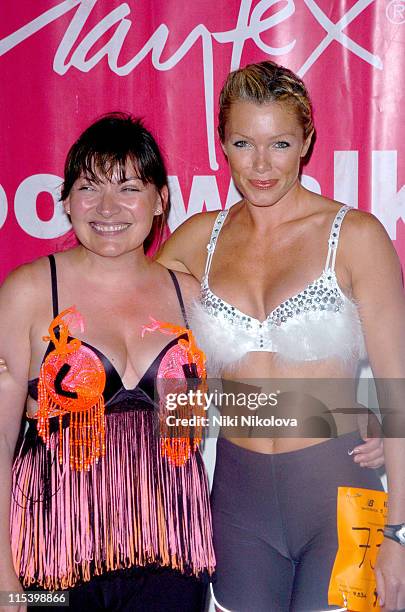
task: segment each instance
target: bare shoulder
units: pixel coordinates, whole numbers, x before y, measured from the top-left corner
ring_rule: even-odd
[[[8,367],[15,383],[24,386],[27,380],[31,351],[30,339],[32,330],[43,306],[43,297],[46,290],[46,258],[32,263],[20,266],[7,277],[0,290],[0,356],[7,360]]]
[[[352,270],[355,279],[356,275],[363,275],[371,271],[376,278],[386,275],[400,279],[401,275],[401,265],[392,241],[382,223],[372,214],[352,208],[346,216],[341,238],[343,257]]]
[[[190,237],[193,237],[195,232],[199,233],[204,231],[209,232],[212,227],[214,222],[220,211],[218,209],[217,211],[203,212],[197,213],[193,215],[185,221],[173,232],[172,236],[178,235],[180,234],[184,236],[190,235]]]
[[[162,265],[160,261],[152,261],[152,267],[155,271],[155,275],[151,276],[151,279],[156,279],[153,281],[161,290],[162,299],[164,299],[166,290],[171,293],[174,291],[173,278],[171,281],[168,272],[169,269],[175,276],[177,281],[183,298],[185,302],[190,302],[198,296],[199,292],[200,284],[196,278],[191,274],[182,272],[166,266]]]
[[[354,208],[349,208],[342,225],[339,244],[344,244],[344,252],[352,250],[357,251],[363,248],[370,248],[375,241],[383,247],[384,245],[389,249],[393,249],[392,243],[383,225],[372,213]],[[308,200],[312,205],[316,216],[321,224],[330,225],[337,213],[342,209],[344,205],[337,201],[330,199],[318,194],[311,193],[307,194]]]
[[[23,265],[14,270],[6,279],[0,289],[0,356],[6,357],[9,362],[14,360],[13,347],[19,346],[20,354],[23,350],[23,345],[30,340],[32,330],[37,322],[44,314],[44,307],[49,307],[50,302],[49,298],[51,284],[50,280],[49,265],[47,258],[42,258],[31,263]]]
[[[353,231],[360,232],[365,235],[369,233],[380,233],[382,237],[384,234],[389,239],[384,227],[376,216],[369,212],[350,207],[346,217],[345,224],[347,227],[347,231]]]
[[[190,274],[176,271],[176,276],[179,283],[183,298],[186,304],[188,304],[198,297],[200,289],[200,283]]]
[[[354,208],[349,208],[341,226],[338,250],[338,261],[350,272],[357,270],[363,274],[365,267],[373,267],[397,271],[401,269],[398,257],[392,242],[382,223],[372,213]],[[329,232],[336,214],[342,209],[343,204],[320,195],[307,192],[308,203],[311,205],[318,227],[323,227],[325,232]]]
[[[1,307],[6,306],[6,302],[10,301],[14,306],[20,303],[25,303],[29,302],[31,308],[34,308],[41,296],[46,280],[46,270],[48,270],[48,279],[49,277],[49,266],[48,259],[44,257],[27,264],[21,265],[10,273],[6,278],[0,289],[1,301]]]
[[[391,252],[395,255],[395,250],[391,240],[383,224],[371,213],[355,209],[351,209],[346,216],[344,233],[346,236],[349,248],[357,252],[367,252],[368,256],[372,256],[374,251],[385,252]]]
[[[193,273],[193,263],[196,257],[200,257],[205,252],[205,248],[209,240],[213,225],[219,211],[197,213],[188,219],[175,230],[161,248],[156,257],[159,262],[168,267],[184,272]]]

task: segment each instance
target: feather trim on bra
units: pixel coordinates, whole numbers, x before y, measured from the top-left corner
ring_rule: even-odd
[[[247,330],[233,324],[222,315],[214,316],[208,313],[200,302],[193,302],[190,311],[190,325],[198,343],[206,355],[209,376],[218,376],[224,370],[233,370],[249,352],[263,350],[275,353],[282,361],[295,362],[322,360],[336,358],[346,363],[366,358],[366,352],[364,339],[357,307],[352,301],[345,297],[343,307],[339,312],[327,311],[312,311],[301,313],[289,319],[279,326],[275,325],[268,326],[262,333],[265,339],[267,348],[259,348],[257,330]]]

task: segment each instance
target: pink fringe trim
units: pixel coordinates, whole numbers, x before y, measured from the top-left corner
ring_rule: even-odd
[[[206,572],[212,575],[215,565],[207,479],[198,450],[181,468],[171,465],[160,456],[160,441],[153,433],[153,415],[147,411],[126,411],[106,416],[106,456],[84,473],[69,469],[69,428],[63,429],[63,464],[58,462],[59,431],[50,434],[50,452],[39,441],[23,455],[20,450],[13,467],[13,494],[11,508],[11,542],[15,568],[25,587],[35,583],[47,589],[64,589],[72,587],[79,581],[88,581],[92,576],[119,569],[152,564],[175,569],[198,576]],[[45,487],[44,476],[45,468],[51,480]]]

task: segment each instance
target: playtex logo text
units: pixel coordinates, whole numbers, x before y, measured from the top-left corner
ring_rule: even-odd
[[[201,70],[196,65],[194,73],[202,75],[204,83],[206,128],[209,164],[212,170],[218,170],[215,147],[214,112],[214,42],[221,45],[231,45],[232,51],[230,70],[238,69],[246,41],[252,41],[265,55],[278,58],[294,50],[297,40],[290,28],[285,28],[285,40],[281,41],[278,32],[276,40],[281,42],[273,46],[263,40],[263,34],[279,27],[294,15],[296,8],[295,0],[261,0],[254,5],[253,0],[241,0],[233,29],[223,31],[211,31],[202,22],[193,28],[178,47],[167,59],[163,60],[170,31],[166,23],[161,23],[142,47],[134,50],[133,57],[128,61],[120,61],[120,54],[124,50],[127,57],[129,53],[127,37],[131,30],[136,13],[147,9],[149,3],[133,2],[133,8],[125,2],[117,6],[90,28],[86,23],[95,5],[102,5],[101,0],[66,0],[41,13],[34,19],[0,40],[0,56],[5,54],[66,14],[72,11],[72,18],[62,37],[54,55],[53,68],[57,74],[62,75],[74,68],[86,74],[106,57],[110,71],[120,76],[129,75],[149,54],[154,68],[159,71],[167,71],[178,65],[197,44],[201,51]],[[297,72],[303,77],[334,41],[365,62],[378,69],[383,67],[381,59],[364,46],[361,41],[350,38],[345,32],[345,28],[358,19],[370,5],[378,0],[358,0],[334,23],[319,5],[319,0],[302,0],[312,23],[322,30],[321,38],[316,42],[308,57],[304,58]],[[402,2],[397,0],[387,8],[387,20],[400,19]],[[102,39],[105,44],[96,44]],[[309,23],[306,32],[312,27]]]

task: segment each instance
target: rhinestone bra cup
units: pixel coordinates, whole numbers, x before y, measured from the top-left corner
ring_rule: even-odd
[[[294,361],[308,361],[332,358],[339,358],[345,361],[364,359],[366,354],[360,319],[356,305],[344,295],[338,284],[334,268],[341,224],[345,215],[350,208],[344,205],[338,212],[334,220],[329,240],[329,249],[325,268],[321,275],[302,290],[279,305],[262,322],[242,312],[212,292],[208,281],[209,271],[219,232],[229,211],[221,211],[216,219],[208,249],[207,266],[202,280],[200,301],[194,304],[192,310],[191,325],[199,343],[206,354],[208,362],[211,366],[211,374],[219,374],[222,369],[232,367],[249,352],[256,351],[275,352],[281,358]]]

